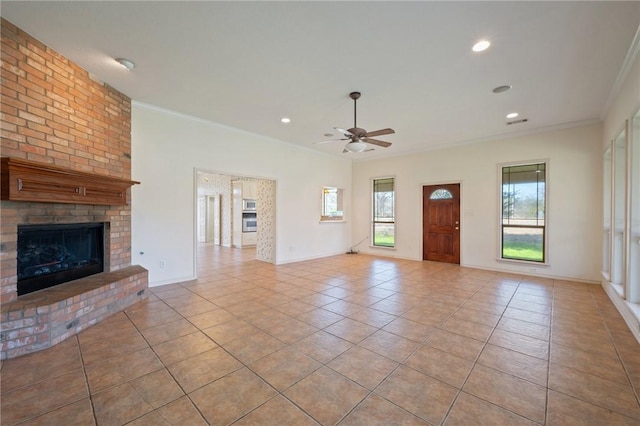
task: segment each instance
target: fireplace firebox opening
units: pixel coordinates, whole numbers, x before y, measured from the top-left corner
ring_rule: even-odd
[[[18,225],[17,250],[18,296],[30,293],[81,278],[100,273],[104,271],[105,231],[105,223],[81,223],[73,224]]]

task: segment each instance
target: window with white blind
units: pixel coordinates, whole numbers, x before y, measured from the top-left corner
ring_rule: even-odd
[[[372,237],[373,246],[388,247],[395,247],[395,190],[393,177],[381,178],[373,179],[373,194],[372,231],[373,239]]]

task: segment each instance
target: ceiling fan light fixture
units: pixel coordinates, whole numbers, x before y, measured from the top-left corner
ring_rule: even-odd
[[[367,144],[361,141],[356,141],[352,142],[349,142],[345,147],[348,151],[353,152],[360,152],[364,151],[367,147]]]
[[[348,95],[354,102],[354,127],[347,130],[337,127],[333,128],[344,136],[343,138],[313,143],[317,144],[336,141],[349,141],[344,147],[342,153],[355,152],[355,153],[375,150],[370,145],[385,147],[390,147],[392,143],[372,138],[372,136],[378,136],[394,134],[394,130],[390,128],[386,128],[368,132],[365,129],[357,127],[357,111],[356,107],[357,101],[361,96],[361,92],[352,92]],[[324,137],[332,137],[332,133],[326,133]]]

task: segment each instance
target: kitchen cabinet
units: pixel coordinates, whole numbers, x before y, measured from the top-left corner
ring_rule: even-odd
[[[243,199],[247,199],[256,200],[257,198],[257,190],[256,186],[257,186],[255,182],[246,181],[242,181],[242,197]]]
[[[242,233],[242,245],[245,246],[255,246],[257,242],[257,232],[245,232],[247,233]]]
[[[255,200],[257,195],[256,186],[255,182],[243,181],[232,181],[232,243],[234,247],[240,247],[255,246],[257,242],[257,232],[243,232],[243,219],[247,214],[252,215],[255,221],[256,212],[250,213],[243,212],[243,200],[248,199]]]

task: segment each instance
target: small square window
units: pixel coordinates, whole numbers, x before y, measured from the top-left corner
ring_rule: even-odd
[[[322,194],[322,204],[321,221],[340,221],[344,220],[343,207],[343,190],[335,187],[324,187]]]

